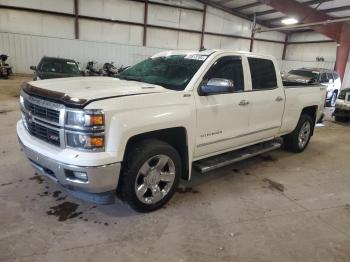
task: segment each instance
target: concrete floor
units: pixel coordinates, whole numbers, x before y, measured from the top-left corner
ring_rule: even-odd
[[[15,133],[15,124],[19,116],[17,96],[8,90],[0,98],[1,143],[0,178],[0,261],[106,261],[110,259],[117,261],[241,261],[292,262],[350,261],[350,178],[349,167],[350,145],[350,125],[334,123],[329,117],[324,127],[318,127],[306,152],[299,154],[288,153],[280,150],[216,171],[204,176],[195,173],[192,183],[182,183],[186,190],[180,190],[165,208],[149,214],[136,213],[123,203],[107,206],[96,206],[68,197],[61,188],[37,176],[20,150]],[[26,78],[11,80],[0,80],[0,86],[18,90],[19,82]]]

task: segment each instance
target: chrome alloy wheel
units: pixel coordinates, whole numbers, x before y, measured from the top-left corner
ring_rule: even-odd
[[[148,159],[141,167],[136,177],[135,186],[135,190],[137,198],[143,203],[148,204],[154,204],[158,202],[164,198],[169,192],[174,182],[175,178],[175,165],[172,159],[166,155],[160,154],[161,155],[156,155]]]
[[[311,126],[309,121],[306,121],[302,126],[299,133],[298,140],[298,145],[300,149],[304,148],[308,141],[311,133]]]

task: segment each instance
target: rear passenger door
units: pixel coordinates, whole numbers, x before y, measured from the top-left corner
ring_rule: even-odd
[[[252,57],[248,57],[248,62],[251,73],[252,91],[251,89],[249,100],[251,104],[251,109],[249,125],[249,134],[256,140],[264,139],[272,137],[278,133],[281,126],[282,118],[284,110],[284,103],[285,96],[283,86],[279,87],[277,81],[276,70],[272,60]]]

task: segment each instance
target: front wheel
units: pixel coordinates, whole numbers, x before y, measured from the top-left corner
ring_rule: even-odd
[[[126,157],[123,169],[119,190],[123,199],[136,210],[142,212],[150,212],[160,208],[168,202],[174,194],[179,182],[181,175],[181,160],[177,151],[170,145],[162,141],[154,139],[148,139],[135,144]]]
[[[297,126],[293,132],[289,134],[284,137],[284,145],[285,149],[292,152],[296,152],[296,153],[304,151],[304,150],[307,146],[310,140],[313,128],[313,123],[314,123],[312,119],[309,115],[301,115],[301,116],[297,125]]]

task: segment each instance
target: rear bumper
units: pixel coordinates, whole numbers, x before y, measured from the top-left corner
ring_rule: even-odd
[[[342,117],[350,117],[350,110],[343,109],[337,108],[336,108],[332,114],[333,116]]]
[[[114,202],[115,194],[118,183],[121,166],[121,163],[112,163],[95,166],[81,166],[64,163],[38,152],[30,147],[30,141],[26,141],[26,146],[21,139],[31,139],[22,134],[22,132],[27,132],[25,129],[17,128],[17,135],[24,152],[33,167],[41,174],[55,182],[61,185],[76,197],[99,204],[108,204]],[[86,180],[80,179],[75,176],[75,172],[86,174]]]

